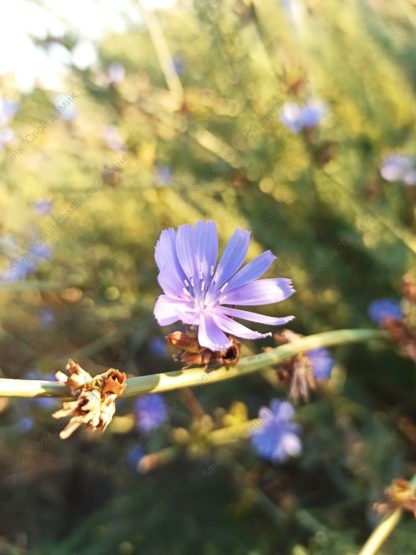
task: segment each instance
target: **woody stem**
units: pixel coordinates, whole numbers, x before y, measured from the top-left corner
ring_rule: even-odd
[[[128,397],[149,393],[164,392],[189,387],[194,387],[223,381],[251,374],[272,365],[275,365],[299,353],[319,348],[357,342],[364,342],[376,339],[388,340],[389,336],[387,332],[371,329],[361,330],[341,330],[326,332],[301,338],[290,343],[282,345],[259,354],[242,358],[236,366],[230,368],[222,367],[213,370],[198,368],[183,369],[175,371],[129,378],[123,396]],[[68,397],[68,389],[63,385],[53,381],[9,379],[0,379],[0,397],[24,397],[28,398],[41,397]]]

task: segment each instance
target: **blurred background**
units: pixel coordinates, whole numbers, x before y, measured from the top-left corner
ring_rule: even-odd
[[[216,220],[223,246],[236,227],[252,230],[251,258],[268,248],[279,256],[270,275],[292,277],[298,292],[281,306],[266,308],[269,315],[296,315],[290,329],[305,335],[329,330],[375,326],[367,312],[374,299],[400,299],[401,277],[415,266],[416,138],[416,3],[412,0],[168,0],[135,2],[110,0],[49,1],[8,0],[0,7],[0,365],[2,378],[51,378],[70,356],[94,374],[115,366],[133,376],[176,369],[153,314],[158,291],[153,250],[161,229],[204,218]],[[302,427],[303,455],[278,466],[261,459],[244,440],[215,446],[205,436],[220,423],[255,418],[260,407],[286,393],[262,374],[162,396],[166,416],[149,432],[134,398],[119,400],[116,420],[102,436],[81,431],[65,442],[57,436],[63,424],[50,418],[58,404],[53,400],[0,400],[0,554],[147,554],[342,555],[356,553],[378,520],[371,507],[394,476],[410,474],[416,451],[415,366],[390,347],[376,343],[334,348],[335,368],[325,391],[297,409],[296,418]],[[381,554],[414,553],[415,522],[406,518]],[[244,354],[261,351],[262,344],[245,344]]]

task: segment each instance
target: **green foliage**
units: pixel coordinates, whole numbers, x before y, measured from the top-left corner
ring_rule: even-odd
[[[145,25],[105,38],[99,46],[100,67],[69,74],[67,92],[75,96],[76,120],[52,119],[55,110],[51,95],[40,88],[23,97],[13,126],[19,139],[0,153],[1,248],[5,268],[16,253],[22,258],[35,238],[50,244],[54,255],[23,283],[0,283],[2,367],[3,377],[21,377],[35,367],[41,376],[60,368],[69,356],[97,371],[114,366],[135,375],[176,368],[170,358],[157,358],[150,350],[149,339],[162,335],[151,315],[159,291],[152,251],[161,229],[204,218],[216,220],[223,243],[237,226],[252,230],[251,257],[268,247],[279,255],[274,273],[293,278],[297,292],[280,310],[297,315],[292,329],[307,334],[338,328],[368,326],[367,304],[377,297],[400,297],[400,277],[415,266],[415,189],[383,181],[378,171],[383,158],[393,151],[415,153],[415,46],[416,16],[407,2],[324,1],[299,2],[293,17],[282,6],[292,2],[227,0],[223,2],[195,0],[192,6],[157,13],[173,58],[183,64],[181,99],[168,90],[151,35]],[[328,388],[296,413],[303,429],[304,451],[300,459],[276,469],[258,460],[245,443],[231,450],[211,476],[202,473],[216,458],[215,448],[199,456],[186,451],[169,466],[142,477],[127,468],[127,449],[139,439],[133,424],[97,438],[82,434],[63,444],[57,437],[57,428],[43,408],[18,401],[0,402],[1,489],[0,536],[5,536],[4,553],[110,555],[130,553],[340,555],[356,553],[376,523],[370,505],[381,499],[384,486],[396,475],[409,475],[414,463],[415,439],[397,428],[399,418],[414,419],[415,367],[387,346],[366,346],[337,349],[338,366]],[[205,411],[215,419],[239,399],[247,405],[251,418],[271,398],[285,393],[258,376],[202,388],[195,392]],[[328,113],[314,133],[295,135],[278,118],[285,101],[303,102],[318,97],[328,105]],[[413,553],[414,521],[404,521],[381,553]],[[124,65],[127,77],[118,85],[106,86],[103,71],[114,61]],[[105,144],[104,127],[116,125],[126,150],[113,151]],[[155,452],[170,443],[167,430],[161,430],[145,445]],[[171,413],[172,426],[188,427],[190,419],[185,406]],[[52,200],[52,214],[40,215],[32,209],[36,200]],[[12,82],[0,81],[1,95],[18,98]],[[54,323],[45,326],[38,320],[42,309],[53,311]],[[122,402],[118,413],[129,422],[133,403]],[[25,432],[19,422],[26,417],[34,418],[35,428]],[[6,247],[7,236],[18,242],[13,251]]]

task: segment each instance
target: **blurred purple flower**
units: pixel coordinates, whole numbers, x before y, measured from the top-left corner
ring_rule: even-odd
[[[113,62],[107,67],[106,71],[106,75],[108,84],[112,84],[116,85],[122,83],[125,78],[125,69],[123,65],[117,62]]]
[[[0,98],[0,126],[3,127],[7,126],[13,118],[19,109],[19,105],[17,102],[4,98]]]
[[[155,258],[159,270],[158,281],[164,292],[157,300],[154,310],[155,317],[161,326],[169,325],[179,320],[185,324],[199,327],[198,340],[200,345],[214,351],[225,350],[231,343],[228,334],[247,339],[255,339],[272,335],[253,331],[232,319],[237,318],[274,326],[285,324],[293,319],[293,316],[277,318],[235,308],[234,305],[255,306],[277,303],[289,297],[294,291],[290,280],[285,278],[257,279],[269,269],[275,258],[268,250],[241,268],[249,247],[250,233],[240,229],[236,230],[226,246],[221,258],[217,265],[218,245],[218,235],[215,223],[198,221],[195,226],[182,224],[177,231],[171,228],[162,232],[155,249]]]
[[[178,56],[177,56],[173,58],[173,66],[174,70],[177,75],[181,75],[183,73],[184,69],[184,63],[182,58]]]
[[[25,416],[20,419],[18,424],[19,430],[22,433],[27,433],[32,430],[34,426],[34,422],[32,417],[28,416]]]
[[[312,370],[316,380],[319,381],[327,380],[330,378],[334,364],[334,359],[330,351],[324,348],[319,348],[307,352],[307,355],[310,361],[312,366]]]
[[[416,185],[416,163],[414,159],[408,156],[399,154],[393,154],[386,157],[383,162],[380,169],[380,173],[384,180],[389,181],[389,182],[400,181],[404,182],[407,186],[412,186]]]
[[[165,165],[156,165],[155,168],[155,177],[159,184],[164,185],[169,185],[172,181],[172,175],[171,171],[169,167]]]
[[[53,311],[52,311],[48,309],[41,309],[39,315],[39,320],[42,326],[48,326],[52,324],[54,322],[55,318]]]
[[[152,355],[159,358],[163,358],[167,355],[168,348],[166,340],[160,337],[154,336],[156,337],[151,337],[148,342],[149,349]]]
[[[30,253],[37,259],[45,260],[46,261],[51,259],[52,255],[52,248],[46,243],[35,243],[31,248]]]
[[[317,126],[326,113],[327,111],[326,107],[323,103],[317,102],[311,102],[302,106],[289,102],[283,106],[280,117],[280,121],[294,133],[300,133],[303,129]]]
[[[16,135],[14,131],[12,129],[8,128],[0,128],[0,150],[3,150],[5,146],[9,144],[14,143],[16,139]]]
[[[387,298],[381,298],[383,299],[378,299],[371,302],[368,308],[368,314],[370,319],[375,323],[379,325],[383,323],[383,321],[386,317],[390,317],[398,320],[402,320],[404,315],[399,302],[393,299]]]
[[[106,146],[112,150],[117,151],[121,151],[125,149],[125,145],[123,140],[120,135],[117,127],[113,125],[105,125],[103,132],[103,136]]]
[[[135,410],[137,426],[142,432],[149,432],[160,427],[168,418],[168,414],[166,404],[164,398],[158,394],[151,394],[140,397],[135,404]]]
[[[29,251],[27,254],[16,259],[11,262],[8,268],[0,272],[0,281],[10,282],[22,280],[24,279],[37,270],[39,264],[42,260],[47,261],[52,257],[52,250],[50,246],[45,243],[36,243],[30,247]]]
[[[126,460],[129,467],[133,470],[137,471],[137,469],[138,465],[145,454],[144,450],[141,446],[137,445],[130,448],[127,453]]]
[[[301,451],[301,444],[299,436],[299,427],[291,421],[294,414],[294,407],[288,402],[275,399],[270,402],[270,408],[266,407],[262,407],[259,412],[259,416],[262,421],[261,426],[254,430],[251,440],[253,447],[260,456],[269,461],[278,464],[284,462],[289,456],[297,456]]]
[[[53,205],[54,204],[50,201],[44,200],[37,200],[32,203],[32,205],[35,211],[39,214],[44,215],[48,214],[52,211]]]

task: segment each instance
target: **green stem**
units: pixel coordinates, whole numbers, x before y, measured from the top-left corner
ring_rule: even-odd
[[[262,353],[242,358],[238,365],[230,368],[222,367],[213,370],[200,368],[181,369],[176,371],[130,378],[127,381],[127,386],[123,396],[128,397],[149,393],[164,392],[187,387],[194,387],[223,381],[251,374],[269,366],[277,364],[301,352],[307,351],[318,348],[357,342],[364,342],[375,339],[388,340],[389,336],[387,332],[371,329],[361,330],[341,330],[326,332],[301,338],[291,343],[285,344]],[[7,379],[0,379],[0,397],[68,397],[68,390],[64,385],[51,381]]]

